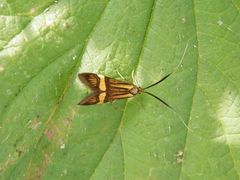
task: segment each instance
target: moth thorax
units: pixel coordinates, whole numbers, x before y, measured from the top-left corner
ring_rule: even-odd
[[[139,93],[139,89],[136,87],[132,87],[134,88],[130,89],[130,93],[134,95],[138,94]]]

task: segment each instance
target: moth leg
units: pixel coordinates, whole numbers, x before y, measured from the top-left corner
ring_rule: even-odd
[[[127,81],[126,80],[118,70],[117,71],[118,74],[123,80]]]

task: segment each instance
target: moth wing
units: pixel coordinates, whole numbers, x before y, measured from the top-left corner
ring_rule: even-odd
[[[90,89],[94,91],[99,90],[99,85],[100,79],[97,74],[91,73],[82,73],[78,74],[78,76],[82,83],[89,87]]]
[[[105,77],[105,79],[107,87],[107,94],[106,101],[110,102],[111,101],[115,101],[113,100],[128,98],[134,96],[130,91],[132,88],[136,87],[136,86],[130,83],[129,83],[119,80],[107,77]]]
[[[80,105],[86,105],[101,104],[106,102],[115,101],[113,100],[128,98],[133,96],[136,94],[132,94],[131,89],[136,87],[135,85],[119,80],[107,77],[108,76],[98,76],[97,74],[91,73],[79,73],[78,76],[82,83],[83,83],[91,89],[94,92],[82,100],[79,104]]]
[[[97,104],[99,101],[99,97],[100,93],[97,93],[95,92],[91,94],[84,98],[84,99],[80,101],[79,105],[90,105]]]
[[[118,93],[114,92],[114,93],[109,94],[107,97],[106,101],[110,102],[115,100],[129,98],[134,96],[134,95],[128,92]]]

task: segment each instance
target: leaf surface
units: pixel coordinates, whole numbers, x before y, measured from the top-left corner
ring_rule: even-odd
[[[239,179],[240,173],[240,62],[240,3],[236,0],[229,1],[187,0],[181,1],[167,0],[131,1],[127,0],[71,1],[26,1],[0,1],[0,145],[0,174],[3,179],[143,179]],[[92,72],[127,81],[136,83],[144,87],[156,82],[167,74],[173,73],[168,79],[160,84],[149,89],[150,92],[160,97],[174,108],[171,110],[152,97],[142,94],[130,99],[92,106],[78,106],[79,101],[90,92],[77,78],[78,72]]]

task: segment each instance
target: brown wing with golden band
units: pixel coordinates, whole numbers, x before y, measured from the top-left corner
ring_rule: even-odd
[[[100,104],[104,103],[104,101],[106,94],[107,93],[103,92],[101,93],[93,93],[84,98],[79,104],[80,105],[89,105]]]
[[[105,102],[106,92],[106,86],[104,78],[104,76],[99,75],[92,73],[82,73],[78,75],[78,76],[82,83],[83,83],[89,87],[93,92],[88,96],[82,100],[79,104],[80,105],[86,105],[101,104]]]
[[[135,86],[129,83],[128,83],[118,80],[107,77],[105,77],[106,87],[106,95],[105,102],[115,101],[113,100],[128,98],[134,96],[134,95],[130,93],[130,90],[135,87]]]
[[[81,73],[79,74],[78,75],[78,76],[82,83],[83,83],[87,86],[92,90],[94,91],[99,90],[99,87],[100,79],[97,74],[91,73]]]
[[[101,104],[106,102],[115,101],[113,100],[128,98],[134,96],[130,91],[132,88],[137,87],[131,84],[118,80],[104,76],[95,74],[93,73],[82,73],[78,75],[79,79],[93,91],[94,92],[82,100],[79,104],[82,105],[86,105]]]
[[[149,95],[153,97],[161,102],[166,106],[172,108],[167,103],[160,98],[153,94],[145,90],[152,87],[158,84],[163,81],[171,75],[171,73],[167,75],[155,83],[148,86],[144,88],[141,88],[129,83],[114,79],[105,76],[99,75],[92,73],[81,73],[79,74],[78,75],[79,79],[93,91],[90,95],[84,98],[79,104],[82,105],[86,105],[101,104],[107,102],[114,101],[114,100],[127,98],[135,96],[137,94],[144,93]]]

